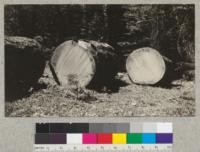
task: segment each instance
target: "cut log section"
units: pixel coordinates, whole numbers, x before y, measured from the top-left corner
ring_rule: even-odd
[[[70,40],[63,43],[57,47],[52,56],[50,63],[51,69],[58,84],[65,86],[77,85],[81,87],[85,87],[89,85],[91,86],[98,85],[105,85],[101,83],[106,83],[112,78],[113,78],[117,71],[116,68],[116,55],[113,48],[108,44],[95,41],[90,41],[80,40],[76,41]]]
[[[160,81],[163,77],[165,73],[166,68],[165,63],[163,58],[159,53],[159,52],[154,49],[147,47],[143,48],[141,48],[133,51],[128,57],[126,63],[126,68],[129,76],[132,81],[137,84],[151,84],[149,85],[155,84]]]
[[[36,40],[24,37],[10,36],[9,37],[5,37],[5,87],[6,99],[18,98],[22,96],[27,93],[31,86],[35,85],[40,77],[42,76],[45,66],[45,59],[44,59],[41,46]]]

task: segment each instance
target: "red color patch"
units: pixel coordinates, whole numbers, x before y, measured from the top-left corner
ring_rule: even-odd
[[[98,134],[97,139],[98,144],[112,144],[112,134],[110,133],[100,133],[102,134]]]

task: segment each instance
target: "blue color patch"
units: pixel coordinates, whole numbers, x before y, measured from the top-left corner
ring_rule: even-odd
[[[154,133],[142,133],[142,143],[145,144],[155,144],[156,142],[156,134]]]

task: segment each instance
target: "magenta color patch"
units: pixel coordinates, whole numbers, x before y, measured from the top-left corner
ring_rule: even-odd
[[[83,144],[97,144],[97,135],[94,133],[84,133],[83,136]]]

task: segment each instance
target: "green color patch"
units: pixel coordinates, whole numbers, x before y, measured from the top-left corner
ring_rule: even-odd
[[[133,143],[138,144],[142,143],[142,133],[128,133],[127,136],[127,144],[135,144]]]

